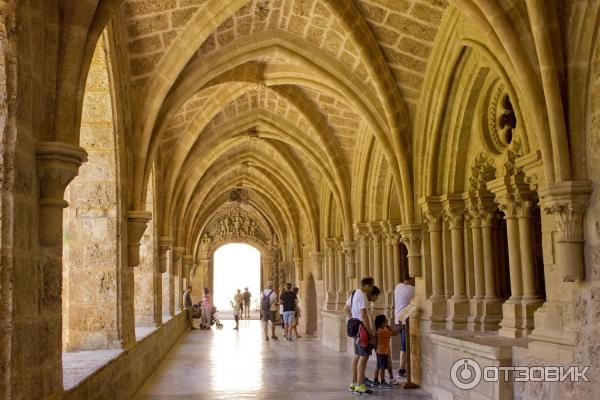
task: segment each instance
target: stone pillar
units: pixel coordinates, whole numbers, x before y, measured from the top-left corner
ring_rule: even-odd
[[[161,288],[160,305],[157,307],[160,311],[160,320],[157,319],[157,325],[162,323],[162,316],[164,315],[171,314],[172,307],[171,309],[172,300],[171,302],[172,284],[173,280],[170,275],[169,266],[169,252],[172,248],[173,241],[173,237],[160,237],[158,242],[159,254],[159,273],[162,274],[161,279]]]
[[[400,256],[400,247],[399,249],[400,244],[399,235],[395,235],[392,239],[393,261],[393,271],[394,269],[393,278],[395,283],[400,282],[405,278],[402,275],[402,270]]]
[[[184,255],[182,259],[182,275],[186,286],[189,285],[190,281],[190,274],[193,263],[193,256],[191,255]],[[183,291],[184,291],[188,288],[184,286]]]
[[[396,284],[400,283],[399,272],[399,258],[398,261],[398,265],[396,265],[394,258],[394,249],[398,246],[399,240],[397,233],[393,232],[386,235],[386,248],[387,270],[388,271],[387,276],[385,288],[386,291],[393,292]]]
[[[481,209],[480,221],[482,257],[484,280],[484,308],[480,326],[482,330],[498,330],[500,321],[502,320],[502,306],[503,300],[498,297],[496,282],[496,269],[493,233],[493,223],[495,215],[495,208],[490,202],[485,201]]]
[[[326,255],[327,273],[327,289],[325,305],[325,310],[335,310],[337,303],[336,275],[336,243],[335,239],[329,238],[325,240]]]
[[[381,287],[383,283],[382,253],[382,249],[381,232],[379,227],[372,224],[370,232],[372,242],[373,250],[373,277],[375,281],[375,285]]]
[[[128,246],[128,263],[130,267],[137,267],[140,263],[140,241],[144,233],[151,218],[152,214],[146,211],[128,211],[127,214],[128,221],[127,222]]]
[[[317,282],[318,281],[322,281],[323,279],[323,260],[324,256],[323,252],[312,252],[311,255],[314,267]]]
[[[341,244],[341,240],[337,238],[336,243],[336,259],[337,297],[337,310],[343,310],[344,306],[347,296],[346,271],[345,272],[346,267],[345,256],[343,248]]]
[[[539,298],[532,294],[531,282],[535,286],[534,269],[532,253],[531,233],[529,227],[524,225],[529,225],[529,202],[531,198],[531,191],[523,176],[519,174],[515,175],[505,176],[488,183],[488,187],[495,195],[500,209],[504,212],[507,226],[511,296],[502,306],[503,316],[499,333],[504,336],[513,337],[520,337],[529,335],[533,327],[533,314],[543,301]],[[528,300],[524,298],[524,284],[529,285],[527,289],[529,296]]]
[[[424,318],[431,320],[431,328],[443,328],[445,324],[447,308],[444,284],[443,250],[442,245],[443,211],[441,201],[427,198],[420,201],[423,211],[423,215],[427,224],[428,234],[429,232],[430,258],[432,272],[431,279],[432,284],[431,293],[426,302],[426,308]]]
[[[182,265],[182,261],[183,255],[185,251],[185,247],[174,247],[172,252],[173,256],[173,265],[174,287],[173,299],[174,303],[174,308],[175,314],[179,313],[182,309],[183,282]]]
[[[37,175],[39,183],[39,225],[40,261],[38,265],[42,281],[35,283],[30,287],[40,289],[30,293],[34,304],[27,304],[34,307],[37,303],[39,320],[35,321],[27,321],[27,327],[42,328],[46,334],[40,336],[40,340],[31,340],[33,336],[26,338],[23,332],[25,325],[20,326],[21,331],[13,330],[13,336],[31,344],[22,348],[30,354],[21,354],[22,360],[43,360],[43,365],[32,365],[27,361],[12,362],[11,367],[22,363],[29,368],[40,368],[42,372],[34,374],[43,378],[44,388],[37,392],[59,397],[63,387],[62,376],[62,303],[61,299],[62,281],[62,267],[63,209],[69,205],[64,199],[65,188],[77,176],[79,168],[87,158],[85,150],[79,147],[67,144],[52,142],[42,142],[37,145]],[[29,378],[30,370],[12,371],[13,375],[22,372],[22,378]],[[36,384],[27,380],[31,385]]]
[[[368,227],[364,223],[355,225],[355,231],[358,242],[359,266],[358,280],[363,278],[369,276],[369,238]]]
[[[341,244],[344,255],[345,265],[346,267],[345,274],[347,278],[356,278],[356,241],[343,241]]]
[[[303,259],[301,258],[294,258],[292,259],[295,270],[296,280],[299,281],[303,281],[304,279],[303,264]]]
[[[570,181],[557,183],[539,191],[542,210],[551,217],[547,223],[551,226],[554,221],[553,234],[548,233],[548,240],[554,241],[555,256],[549,260],[545,259],[545,264],[556,264],[556,279],[550,284],[546,286],[546,293],[547,301],[534,313],[535,327],[530,336],[529,354],[537,359],[549,359],[555,361],[552,355],[558,352],[561,356],[561,360],[571,363],[577,350],[578,333],[574,328],[577,324],[569,324],[573,317],[573,310],[585,309],[585,304],[582,300],[580,305],[576,304],[570,296],[564,296],[579,284],[574,283],[585,279],[585,267],[583,255],[584,238],[583,233],[583,223],[585,211],[587,209],[592,187],[590,181]]]

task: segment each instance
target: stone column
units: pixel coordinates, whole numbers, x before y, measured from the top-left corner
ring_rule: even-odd
[[[396,284],[400,282],[400,278],[395,276],[397,275],[399,276],[399,272],[397,272],[396,265],[394,261],[394,248],[398,246],[398,235],[395,233],[388,233],[386,237],[386,249],[387,269],[385,291],[393,292]]]
[[[443,328],[445,324],[447,308],[444,284],[443,250],[442,245],[443,211],[442,205],[440,201],[427,198],[420,201],[423,211],[423,215],[426,222],[429,235],[429,242],[430,259],[432,271],[431,278],[432,285],[431,290],[431,294],[428,298],[426,304],[425,318],[431,320],[431,328]]]
[[[446,320],[448,329],[465,329],[470,312],[470,305],[466,295],[465,276],[464,248],[463,235],[465,205],[462,199],[446,198],[444,202],[444,216],[450,230],[451,237],[452,257],[452,264],[454,291],[453,295],[448,301],[448,314]]]
[[[583,253],[584,239],[584,217],[592,190],[591,181],[568,181],[554,184],[544,189],[539,191],[542,210],[551,218],[546,217],[545,223],[553,227],[553,233],[547,232],[548,240],[554,242],[555,256],[550,260],[544,259],[546,264],[554,263],[556,267],[555,278],[552,283],[546,286],[546,294],[547,300],[535,315],[535,328],[530,336],[532,340],[530,348],[530,354],[539,359],[544,359],[549,354],[555,354],[559,350],[562,359],[572,359],[577,350],[577,340],[579,332],[575,331],[577,324],[567,324],[573,317],[573,310],[586,309],[584,301],[580,300],[581,305],[574,303],[576,300],[564,294],[570,292],[579,284],[574,283],[585,279],[585,266]]]
[[[528,223],[529,201],[531,197],[531,191],[528,184],[524,182],[524,177],[519,174],[516,175],[504,176],[488,183],[488,187],[495,195],[500,209],[504,212],[507,225],[507,236],[509,252],[509,261],[511,296],[502,306],[503,316],[499,333],[504,336],[513,337],[527,336],[531,331],[533,324],[533,313],[540,306],[541,301],[532,299],[525,301],[523,297],[524,276],[534,273],[533,261],[531,255],[531,249],[526,247],[531,246],[531,237],[523,236],[532,234],[529,229],[522,233],[521,229],[524,223]]]
[[[340,239],[336,239],[336,273],[337,283],[336,287],[337,291],[337,309],[342,310],[344,306],[346,299],[347,295],[346,284],[346,267],[345,256],[343,248]]]
[[[182,259],[182,267],[183,265],[182,271],[183,281],[182,281],[185,285],[186,286],[190,284],[190,274],[193,263],[193,256],[191,255],[184,255]],[[184,291],[188,288],[184,286],[183,291]]]
[[[173,244],[173,238],[164,236],[158,239],[158,272],[162,274],[161,285],[160,307],[161,313],[161,325],[162,323],[162,316],[166,314],[173,315],[171,304],[172,303],[170,294],[173,293],[172,284],[173,286],[173,279],[169,270],[169,252],[172,248]]]
[[[401,273],[402,270],[400,256],[400,247],[399,249],[400,244],[399,235],[394,235],[392,239],[391,238],[392,243],[393,259],[393,267],[394,271],[393,278],[395,283],[400,282],[404,279]]]
[[[498,330],[500,321],[502,320],[502,306],[503,300],[498,297],[496,286],[496,270],[493,233],[493,223],[495,215],[495,208],[492,204],[491,201],[484,201],[481,209],[480,220],[482,254],[482,258],[484,278],[484,308],[481,320],[481,329],[486,330]]]
[[[383,283],[382,254],[382,249],[381,234],[380,230],[378,226],[372,225],[370,232],[373,248],[373,277],[376,285],[381,287]]]
[[[292,259],[295,270],[295,273],[297,281],[303,281],[304,279],[303,264],[303,259],[298,257]]]
[[[326,255],[327,273],[327,288],[325,310],[335,310],[337,302],[336,281],[336,273],[335,275],[336,267],[336,246],[335,239],[329,238],[325,240]]]
[[[315,277],[317,281],[322,281],[323,279],[323,260],[324,256],[323,252],[312,252],[311,255],[314,267],[316,277]]]
[[[185,251],[185,247],[174,247],[172,252],[173,256],[174,289],[173,298],[175,308],[175,314],[179,313],[182,309],[183,282],[182,265],[182,261],[183,255]]]
[[[540,296],[536,294],[535,275],[535,269],[533,249],[533,238],[531,230],[531,222],[530,217],[531,201],[523,200],[517,209],[516,214],[518,222],[519,234],[519,239],[522,270],[523,294],[523,301],[534,300],[539,300]]]
[[[356,278],[356,241],[342,241],[341,243],[342,249],[344,253],[345,267],[345,274],[347,278]]]
[[[359,264],[360,271],[357,277],[359,280],[365,277],[369,276],[369,239],[368,228],[363,224],[357,224],[355,227],[355,231],[358,242]]]
[[[40,252],[38,266],[41,280],[37,282],[30,282],[33,290],[29,293],[21,293],[32,297],[24,310],[38,308],[30,314],[40,317],[25,321],[17,330],[15,325],[12,336],[22,339],[24,353],[20,355],[20,361],[11,363],[10,367],[21,366],[18,370],[12,370],[13,376],[22,373],[21,378],[32,385],[36,382],[30,382],[31,375],[44,378],[43,383],[44,389],[40,389],[37,393],[44,393],[53,397],[59,397],[63,387],[62,376],[62,342],[61,338],[62,326],[62,268],[63,208],[69,207],[64,198],[66,186],[77,176],[80,165],[87,160],[87,154],[83,148],[67,144],[51,142],[42,142],[37,145],[37,175],[39,183],[39,236]],[[22,332],[26,328],[47,332],[36,341],[32,335],[26,337],[26,332]],[[39,365],[31,365],[30,360],[43,360]],[[31,369],[37,369],[41,372],[32,372]],[[35,263],[34,254],[31,263]],[[29,347],[23,343],[30,343]],[[9,300],[2,298],[3,302]],[[23,393],[29,392],[24,389]]]

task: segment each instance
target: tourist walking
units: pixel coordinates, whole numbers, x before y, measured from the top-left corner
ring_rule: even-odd
[[[358,327],[363,326],[368,331],[372,331],[367,311],[369,307],[369,301],[366,295],[371,292],[374,285],[374,281],[372,277],[366,277],[361,279],[361,287],[353,291],[346,303],[344,310],[349,320],[349,326],[354,320],[358,320]],[[358,332],[356,332],[354,347],[354,357],[352,361],[352,378],[350,386],[350,391],[362,394],[371,392],[366,386],[364,382],[365,376],[365,371],[369,355],[367,347],[362,346],[358,339]]]
[[[277,298],[278,312],[279,316],[279,320],[281,323],[282,330],[284,331],[284,336],[285,334],[285,327],[283,317],[283,304],[280,300],[282,294],[283,295],[287,290],[285,285],[281,286],[279,291],[279,295]]]
[[[245,317],[248,318],[250,317],[250,312],[251,296],[252,296],[247,286],[243,294],[243,302],[245,313]]]
[[[283,318],[284,336],[288,341],[292,341],[292,325],[294,321],[296,310],[297,302],[297,298],[296,294],[292,291],[292,287],[291,283],[287,283],[284,291],[280,297],[281,302],[283,307]]]
[[[295,287],[294,286],[293,291],[296,296],[297,301],[296,302],[296,306],[294,320],[292,326],[292,331],[296,334],[296,338],[301,338],[301,337],[298,333],[297,328],[299,324],[300,315],[301,313],[300,304],[301,302],[298,296],[299,291],[299,287]]]
[[[269,320],[271,323],[271,339],[277,340],[278,338],[275,334],[275,316],[277,309],[277,296],[273,288],[273,282],[268,280],[266,289],[261,293],[261,318],[264,326],[265,340],[269,342],[268,330]]]
[[[406,336],[405,321],[400,319],[400,314],[410,303],[415,296],[415,282],[413,277],[407,277],[404,281],[396,285],[394,293],[394,313],[397,326],[400,331],[401,344],[400,365],[398,372],[398,378],[402,378],[406,376]]]
[[[183,297],[184,301],[184,307],[186,311],[186,313],[187,319],[191,329],[196,329],[193,324],[193,304],[191,296],[192,291],[192,287],[193,286],[189,285],[184,293]]]
[[[237,292],[234,297],[233,312],[236,325],[233,330],[238,330],[239,328],[239,323],[240,315],[242,311],[243,303],[243,296],[240,289],[237,289]]]

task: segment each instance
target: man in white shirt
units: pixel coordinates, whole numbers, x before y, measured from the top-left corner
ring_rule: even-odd
[[[368,332],[373,332],[372,322],[368,316],[368,311],[370,304],[367,296],[371,291],[374,285],[374,280],[371,276],[361,279],[361,288],[354,290],[346,303],[344,310],[349,319],[354,318],[360,320],[363,324]],[[350,391],[360,393],[371,393],[364,383],[366,367],[369,355],[368,349],[361,347],[355,338],[354,351],[355,355],[352,364],[352,379],[350,387]]]
[[[395,303],[395,319],[400,328],[401,343],[400,366],[398,373],[398,377],[404,377],[406,374],[406,336],[405,321],[401,321],[399,317],[401,313],[410,303],[415,296],[415,282],[413,277],[408,277],[403,282],[396,285],[394,293]]]
[[[277,308],[277,301],[278,297],[273,288],[273,284],[272,280],[267,282],[267,287],[261,294],[261,309],[262,319],[264,326],[264,330],[266,341],[269,341],[268,330],[268,326],[270,320],[272,333],[271,338],[277,340],[278,338],[275,334],[275,316]],[[265,308],[263,303],[268,300],[268,307]]]

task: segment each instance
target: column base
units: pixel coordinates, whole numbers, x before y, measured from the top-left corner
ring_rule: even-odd
[[[544,303],[542,307],[538,308],[534,314],[534,321],[535,327],[529,337],[531,340],[529,348],[529,353],[533,357],[543,360],[556,362],[557,361],[566,364],[572,363],[575,350],[576,340],[576,332],[565,325],[565,318],[564,314],[569,311],[566,309],[572,306],[568,303],[552,301]]]
[[[474,299],[470,301],[470,313],[467,325],[468,330],[479,331],[497,331],[500,327],[499,323],[502,321],[502,308],[503,300],[498,298],[483,298]]]
[[[447,314],[446,319],[445,328],[449,330],[466,330],[467,328],[468,318],[470,314],[470,304],[467,298],[452,299],[448,300],[447,305]]]
[[[325,295],[325,300],[323,310],[330,311],[336,311],[338,307],[337,300],[337,292],[335,291],[327,291]]]
[[[532,332],[534,324],[533,316],[535,311],[542,305],[543,301],[542,299],[528,299],[530,300],[516,299],[512,300],[510,299],[502,305],[502,312],[503,318],[500,324],[499,335],[513,338],[517,338],[529,336]]]
[[[441,329],[445,329],[446,322],[447,304],[446,300],[443,298],[431,298],[423,301],[423,314],[422,321],[426,321],[427,327],[432,330]]]

